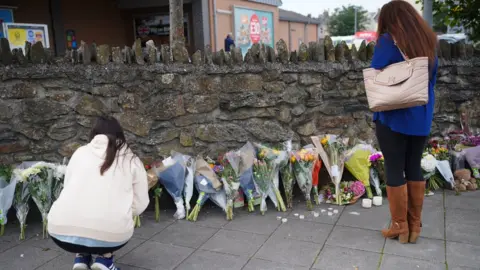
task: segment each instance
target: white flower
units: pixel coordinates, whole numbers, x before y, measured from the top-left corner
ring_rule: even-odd
[[[424,156],[421,161],[421,165],[422,169],[426,172],[434,172],[436,168],[437,162],[437,161],[433,155],[429,154],[428,154]]]
[[[55,168],[54,173],[54,177],[57,179],[63,179],[65,175],[67,166],[65,165],[57,165]]]

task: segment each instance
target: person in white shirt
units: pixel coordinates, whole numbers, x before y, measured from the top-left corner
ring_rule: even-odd
[[[147,176],[143,163],[128,147],[122,127],[114,117],[99,117],[91,133],[89,144],[81,147],[72,155],[66,171],[63,190],[57,201],[55,201],[48,216],[48,231],[55,243],[67,252],[76,253],[73,269],[78,270],[90,269],[97,270],[116,270],[113,260],[113,253],[123,247],[132,238],[134,227],[133,216],[139,215],[145,210],[149,203]],[[93,264],[92,255],[98,255]]]

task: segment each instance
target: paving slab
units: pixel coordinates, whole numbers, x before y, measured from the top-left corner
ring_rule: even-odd
[[[265,242],[268,238],[268,236],[259,234],[221,229],[203,245],[199,249],[234,255],[250,257],[254,255],[257,251]]]
[[[379,231],[368,230],[364,229],[348,227],[341,226],[337,225],[326,242],[328,245],[340,247],[350,248],[367,251],[374,252],[380,252],[384,244],[385,240]]]
[[[422,212],[422,229],[421,236],[424,237],[444,240],[445,236],[445,211],[443,207],[442,208],[429,206],[424,208]]]
[[[369,209],[362,208],[360,203],[346,207],[343,212],[337,224],[339,225],[374,230],[380,230],[389,226],[390,220],[390,215],[388,201],[385,200],[385,202],[382,206]]]
[[[188,222],[177,222],[172,224],[161,232],[151,239],[165,244],[169,244],[193,248],[198,248],[203,244],[216,233],[219,229],[204,227],[198,225],[194,223]]]
[[[321,224],[313,222],[301,220],[290,220],[282,224],[275,232],[272,237],[297,240],[309,242],[313,242],[318,244],[323,245],[328,237],[333,228],[333,225],[327,224]]]
[[[149,216],[143,216],[141,220],[142,224],[140,228],[135,229],[133,237],[141,239],[149,239],[167,227],[171,225],[171,224],[176,221],[174,219],[169,217],[165,212],[157,223],[154,218],[155,217]]]
[[[480,246],[476,246],[463,243],[451,242],[447,242],[447,260],[448,264],[465,267],[470,267],[478,269],[480,264],[479,262],[480,250]]]
[[[445,242],[442,240],[423,238],[419,238],[416,244],[402,244],[398,242],[398,240],[387,239],[384,250],[385,254],[395,255],[409,258],[413,258],[428,261],[445,262]]]
[[[226,220],[226,215],[224,211],[222,209],[218,208],[207,208],[203,209],[203,207],[201,211],[199,214],[196,222],[194,223],[200,226],[208,227],[213,228],[222,228],[227,224],[230,222]],[[234,218],[242,211],[240,210],[234,209]],[[190,221],[185,220],[181,220],[178,222],[186,222],[190,223]]]
[[[118,260],[119,263],[121,263],[142,268],[151,269],[173,269],[177,266],[191,254],[195,251],[194,249],[165,244],[154,241],[147,241],[135,249]]]
[[[251,233],[269,235],[273,233],[278,227],[281,223],[281,220],[278,220],[277,217],[283,217],[288,215],[288,213],[278,212],[272,209],[271,211],[267,211],[267,212],[263,217],[259,212],[254,213],[250,213],[244,212],[239,214],[230,222],[224,226],[225,229],[232,230],[247,232]]]
[[[239,270],[248,262],[248,257],[238,256],[226,254],[218,253],[210,251],[204,250],[197,250],[178,266],[177,269],[188,270],[203,270],[207,269],[224,270]]]
[[[327,245],[323,249],[313,268],[313,269],[326,270],[351,269],[355,269],[355,266],[362,270],[376,270],[381,256],[381,254],[372,252],[365,251]]]
[[[4,235],[0,237],[0,253],[5,251],[18,245],[33,237],[37,236],[41,233],[42,227],[41,223],[31,223],[27,225],[25,232],[25,236],[26,240],[22,241],[19,240],[20,230],[18,223],[14,221],[9,221],[5,227]]]
[[[303,220],[311,221],[320,223],[331,224],[335,224],[339,218],[345,206],[337,206],[324,203],[318,205],[314,205],[312,210],[307,210],[306,204],[302,203],[300,204],[296,204],[290,214],[289,213],[288,219],[301,219],[300,215],[304,217]],[[328,215],[328,212],[332,212],[331,216]],[[316,218],[315,213],[319,214]],[[335,214],[334,211],[339,212]]]
[[[382,261],[381,265],[380,270],[408,270],[412,269],[431,270],[446,270],[446,264],[437,263],[415,259],[392,255],[384,255]]]
[[[476,192],[471,192],[473,193],[468,196],[462,195],[465,193],[461,193],[463,194],[459,196],[446,196],[445,198],[446,200],[445,205],[447,209],[460,209],[471,210],[480,211],[480,205],[479,201],[480,193]],[[464,194],[468,194],[468,191],[467,193]]]
[[[282,263],[290,264],[307,267],[311,267],[313,264],[315,259],[319,253],[322,247],[321,245],[314,243],[301,241],[290,239],[274,238],[272,237],[265,243],[255,256],[256,258]]]
[[[310,268],[308,267],[296,266],[296,265],[280,263],[256,258],[252,258],[248,263],[243,269],[244,270],[297,270],[307,270]]]
[[[1,254],[0,259],[0,265],[1,269],[16,270],[30,270],[39,267],[53,259],[61,255],[62,253],[52,250],[44,249],[31,246],[23,245],[25,246],[18,245],[8,250]]]
[[[460,242],[480,246],[480,230],[478,229],[480,226],[480,211],[459,209],[447,209],[446,214],[446,237],[447,241]],[[480,198],[479,201],[480,204]]]

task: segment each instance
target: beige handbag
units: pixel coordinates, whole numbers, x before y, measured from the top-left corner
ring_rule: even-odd
[[[370,68],[363,70],[366,93],[370,110],[375,112],[388,111],[399,109],[408,108],[427,104],[429,99],[429,61],[428,57],[420,57],[409,60],[401,50],[400,51],[405,61],[389,65],[385,69],[381,70]]]

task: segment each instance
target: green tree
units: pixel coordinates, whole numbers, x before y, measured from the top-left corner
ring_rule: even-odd
[[[350,5],[348,6],[342,6],[342,8],[336,8],[333,14],[329,19],[328,26],[329,31],[332,36],[346,36],[356,34],[354,33],[355,17],[355,9],[357,9],[357,31],[365,30],[369,20],[368,16],[368,12],[363,7],[359,6],[354,6]]]
[[[434,29],[436,30],[443,25],[447,25],[451,27],[462,26],[467,30],[466,34],[468,34],[470,39],[474,41],[480,41],[480,0],[433,0],[434,24]],[[417,0],[417,3],[423,3],[423,0]]]

